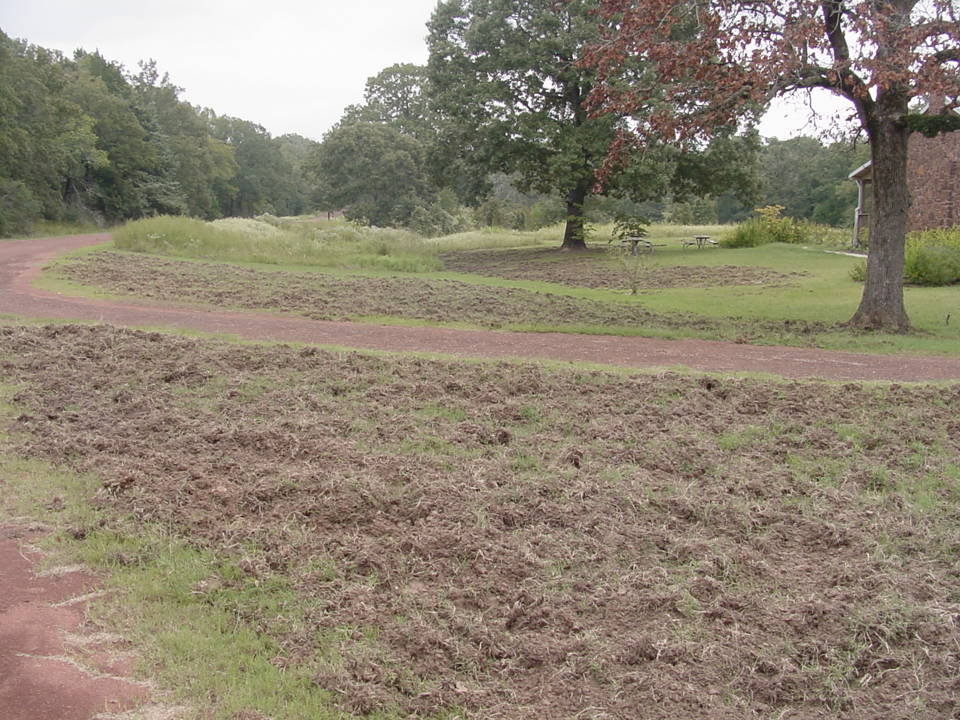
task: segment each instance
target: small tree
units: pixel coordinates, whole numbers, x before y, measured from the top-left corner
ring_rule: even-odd
[[[414,209],[433,196],[423,172],[424,154],[422,144],[414,138],[402,134],[390,125],[360,122],[338,126],[329,131],[304,166],[306,171],[318,181],[327,208],[347,208],[347,217],[375,225],[386,226],[407,223]]]
[[[644,266],[642,253],[639,246],[647,236],[649,220],[645,217],[629,215],[618,213],[614,221],[614,226],[611,241],[618,240],[620,246],[616,248],[617,259],[632,295],[637,295]]]
[[[683,142],[697,142],[743,117],[757,118],[773,96],[820,87],[849,100],[872,151],[874,204],[867,278],[861,303],[850,324],[867,328],[905,330],[910,326],[903,302],[904,245],[909,201],[906,178],[907,140],[912,128],[933,132],[956,129],[954,116],[946,111],[955,108],[960,87],[960,30],[954,0],[601,0],[601,13],[607,28],[606,38],[596,45],[586,60],[599,74],[592,98],[594,108],[620,116],[627,114],[648,118],[634,128],[639,137],[668,137]],[[928,94],[948,98],[942,115],[934,121],[910,115],[911,100]],[[641,58],[657,67],[657,83],[637,83],[621,71]],[[613,159],[635,143],[625,134],[612,147]]]

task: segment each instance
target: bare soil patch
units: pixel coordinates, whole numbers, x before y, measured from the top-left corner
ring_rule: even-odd
[[[127,676],[130,668],[117,662],[115,653],[122,643],[116,639],[101,640],[93,633],[97,628],[86,619],[84,598],[94,586],[94,579],[86,573],[75,571],[37,575],[35,564],[40,558],[38,553],[24,550],[19,543],[38,534],[13,525],[0,525],[0,716],[6,720],[37,720],[43,718],[62,720],[88,720],[100,711],[118,713],[138,705],[147,697],[147,687],[132,682]],[[85,655],[79,655],[81,642]]]
[[[707,330],[719,337],[746,341],[756,333],[795,341],[830,329],[823,323],[717,320],[686,314],[654,314],[633,303],[604,302],[519,289],[488,287],[464,282],[393,277],[344,276],[313,272],[301,273],[256,270],[219,263],[188,262],[132,253],[99,252],[68,260],[57,266],[57,273],[70,280],[120,294],[164,301],[195,302],[218,306],[294,313],[318,320],[346,320],[374,316],[400,317],[435,323],[467,323],[486,328],[523,327],[591,327]]]
[[[280,638],[285,651],[275,662],[310,668],[318,687],[330,690],[343,710],[360,715],[384,708],[399,717],[540,718],[769,717],[944,718],[960,711],[959,615],[960,387],[869,387],[659,376],[625,377],[501,363],[472,364],[371,358],[357,354],[219,344],[106,327],[66,327],[0,328],[0,378],[18,384],[20,452],[100,472],[105,482],[95,501],[110,509],[159,523],[234,562],[240,574],[209,578],[196,592],[210,602],[222,602],[221,589],[282,579],[297,591],[304,624],[290,624],[273,612],[243,614],[242,621]]]
[[[563,253],[554,248],[522,248],[505,250],[480,250],[451,252],[440,254],[446,269],[459,272],[512,279],[535,280],[577,287],[623,290],[631,287],[626,274],[609,248],[591,248],[584,252]],[[641,291],[685,287],[740,286],[782,286],[796,281],[803,273],[784,273],[768,268],[725,266],[661,266],[641,268],[638,273],[638,287]]]

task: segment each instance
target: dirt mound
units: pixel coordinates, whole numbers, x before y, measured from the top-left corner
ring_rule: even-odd
[[[218,594],[221,588],[291,586],[297,605],[237,613],[247,624],[281,639],[283,666],[306,668],[345,710],[362,714],[382,708],[413,717],[528,718],[756,717],[943,718],[958,712],[960,586],[958,501],[960,497],[960,386],[903,388],[683,378],[673,375],[627,377],[499,363],[469,364],[365,357],[357,354],[227,345],[103,327],[0,328],[0,377],[16,383],[22,451],[103,474],[99,504],[167,527],[222,556],[236,571],[207,579],[197,593],[216,604],[243,593]]]

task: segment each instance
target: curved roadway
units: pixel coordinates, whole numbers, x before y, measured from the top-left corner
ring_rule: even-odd
[[[248,339],[314,343],[375,350],[431,352],[463,357],[571,361],[640,368],[684,367],[707,372],[760,372],[795,378],[905,381],[960,380],[960,347],[957,356],[898,356],[862,354],[790,347],[745,345],[701,340],[670,340],[630,337],[451,329],[447,328],[388,326],[359,323],[316,321],[294,316],[280,317],[273,315],[131,301],[98,300],[51,293],[34,287],[33,282],[45,262],[62,252],[110,240],[108,233],[52,238],[0,241],[0,314],[36,319],[92,321],[132,327],[159,326],[212,333],[229,333]]]

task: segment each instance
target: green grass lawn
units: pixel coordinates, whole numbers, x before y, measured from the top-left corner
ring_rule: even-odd
[[[817,246],[809,249],[792,245],[776,244],[747,249],[687,250],[669,247],[646,261],[652,267],[662,268],[679,265],[730,265],[774,268],[781,272],[807,273],[795,283],[779,287],[755,287],[670,288],[644,293],[642,301],[649,310],[664,312],[689,312],[712,318],[754,318],[772,320],[798,320],[810,322],[843,323],[852,316],[859,303],[864,286],[850,279],[849,272],[857,258],[825,252]],[[944,287],[907,287],[904,294],[907,310],[917,332],[909,335],[892,335],[877,333],[830,332],[817,336],[817,344],[822,347],[871,351],[937,352],[954,353],[960,351],[960,286]]]

